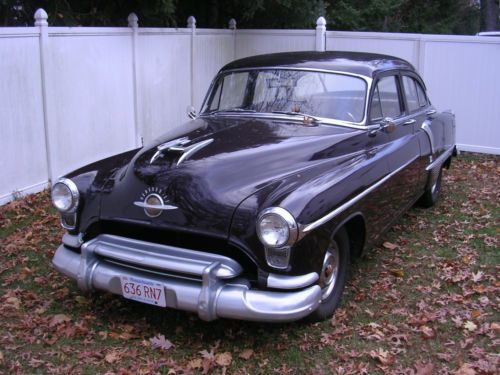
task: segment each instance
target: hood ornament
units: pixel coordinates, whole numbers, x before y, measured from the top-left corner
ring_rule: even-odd
[[[166,198],[161,189],[157,188],[147,188],[140,197],[141,201],[135,201],[133,204],[144,209],[146,215],[152,218],[160,216],[164,210],[172,210],[179,208],[177,206],[165,204]]]
[[[184,137],[179,139],[167,142],[157,146],[157,150],[150,160],[151,165],[155,160],[159,158],[162,153],[166,150],[167,151],[176,152],[182,154],[178,161],[177,160],[177,165],[181,164],[182,162],[186,160],[191,156],[197,151],[204,147],[213,142],[214,139],[208,139],[185,147],[183,146],[190,142],[192,142],[186,137]]]

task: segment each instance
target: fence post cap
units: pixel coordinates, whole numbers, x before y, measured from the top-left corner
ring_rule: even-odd
[[[327,23],[325,18],[322,16],[321,16],[317,19],[316,24],[318,27],[322,27],[326,26]]]
[[[229,24],[229,29],[235,30],[236,28],[237,23],[235,19],[233,18],[232,17],[229,21],[228,26]]]
[[[194,16],[189,16],[187,19],[187,27],[190,28],[195,28],[196,26],[196,20]]]
[[[35,22],[35,26],[46,26],[48,25],[47,18],[48,20],[48,15],[46,11],[44,9],[40,8],[38,9],[37,9],[34,15]]]
[[[134,12],[130,13],[128,17],[127,16],[128,25],[129,27],[136,28],[138,27],[138,17]]]

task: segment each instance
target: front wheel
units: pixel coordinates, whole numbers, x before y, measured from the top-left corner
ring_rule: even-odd
[[[322,295],[320,304],[316,310],[307,318],[311,321],[321,321],[330,318],[340,303],[343,292],[347,279],[350,258],[349,253],[349,242],[347,232],[342,227],[331,240],[328,248],[325,253],[322,268],[320,273],[319,284],[322,289]]]

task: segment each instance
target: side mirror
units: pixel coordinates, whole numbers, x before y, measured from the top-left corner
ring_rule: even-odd
[[[191,105],[189,105],[186,110],[187,112],[187,116],[191,119],[195,119],[197,114],[196,113],[196,109]]]

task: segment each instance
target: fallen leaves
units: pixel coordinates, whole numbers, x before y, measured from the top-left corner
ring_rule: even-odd
[[[228,366],[231,364],[232,360],[232,356],[230,352],[222,352],[224,353],[220,353],[215,356],[215,362],[220,366]]]
[[[49,327],[53,327],[63,323],[71,321],[71,317],[68,316],[64,314],[55,314],[51,319],[49,323]]]
[[[398,249],[398,245],[392,243],[387,241],[385,241],[382,246],[387,249],[392,250],[396,249],[397,247]]]
[[[370,351],[370,356],[374,359],[375,359],[382,365],[386,366],[392,364],[395,360],[395,356],[388,352],[388,351],[381,349],[383,348],[377,348],[379,349]]]
[[[159,334],[152,338],[150,338],[150,342],[153,348],[157,348],[163,350],[168,350],[173,347],[173,345],[168,339],[167,340],[163,334]]]
[[[252,349],[245,349],[237,356],[240,358],[246,360],[248,360],[253,356],[254,352]]]
[[[472,332],[476,330],[477,329],[477,325],[474,322],[470,321],[466,321],[463,326],[466,331]]]
[[[476,371],[467,363],[464,363],[454,374],[455,375],[476,375]]]

